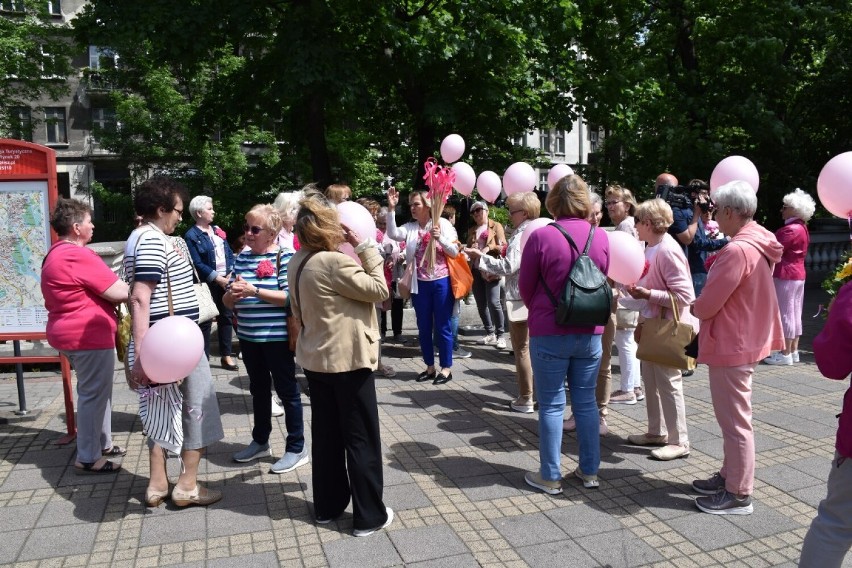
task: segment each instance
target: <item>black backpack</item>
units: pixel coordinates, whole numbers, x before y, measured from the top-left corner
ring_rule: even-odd
[[[612,291],[606,277],[588,255],[596,228],[592,227],[584,250],[581,254],[573,239],[563,227],[554,222],[549,224],[558,229],[567,240],[571,248],[579,254],[570,272],[558,304],[542,276],[541,281],[552,304],[556,309],[556,323],[560,325],[587,326],[606,325],[611,315]]]

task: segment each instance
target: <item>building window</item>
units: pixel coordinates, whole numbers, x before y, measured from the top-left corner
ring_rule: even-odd
[[[62,16],[61,8],[61,4],[60,0],[49,0],[47,3],[47,10],[49,14],[56,16]]]
[[[48,144],[67,144],[66,121],[65,107],[45,107],[45,114],[46,138]]]
[[[560,155],[565,155],[565,131],[560,129],[555,131],[555,154]]]
[[[118,58],[117,54],[112,49],[89,45],[89,69],[113,69],[117,66]]]
[[[24,0],[0,0],[0,11],[9,12],[14,12],[21,13],[25,11]]]
[[[539,136],[539,146],[542,151],[547,153],[551,153],[551,135],[549,130],[541,130]]]
[[[32,142],[32,125],[31,110],[27,107],[11,107],[9,114],[9,134],[11,138]]]
[[[92,108],[92,135],[96,140],[99,139],[102,132],[114,132],[116,129],[116,119],[115,110],[110,108]]]
[[[549,192],[548,180],[547,182],[548,174],[547,170],[540,173],[539,184],[539,191],[545,192]]]

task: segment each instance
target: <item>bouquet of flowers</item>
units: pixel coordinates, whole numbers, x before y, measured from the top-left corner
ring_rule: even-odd
[[[434,157],[429,157],[424,164],[425,173],[424,177],[425,183],[429,189],[427,196],[430,202],[432,221],[432,227],[439,227],[442,212],[455,183],[455,172],[450,168],[439,165]],[[436,252],[435,245],[436,239],[429,239],[424,257],[424,262],[428,259],[428,264],[430,271],[434,269]]]
[[[852,279],[852,251],[845,251],[841,257],[841,261],[831,276],[825,279],[822,284],[822,288],[828,293],[832,301],[841,287]]]

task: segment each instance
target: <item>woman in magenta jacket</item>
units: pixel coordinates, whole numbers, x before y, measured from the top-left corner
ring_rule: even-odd
[[[827,497],[820,503],[817,516],[813,521],[804,541],[799,567],[814,567],[839,568],[852,544],[852,458],[852,387],[846,391],[836,437],[835,454],[827,482],[828,490]],[[813,350],[818,368],[828,379],[845,380],[852,372],[852,281],[840,289],[830,309],[825,327],[813,341]]]
[[[753,490],[755,461],[754,434],[752,424],[751,383],[754,367],[772,350],[783,346],[780,317],[772,281],[772,266],[781,259],[783,249],[773,234],[752,220],[758,204],[755,193],[747,182],[735,181],[717,188],[714,196],[720,230],[732,239],[717,255],[709,270],[705,287],[693,307],[693,312],[701,321],[698,362],[708,364],[711,396],[715,415],[723,436],[723,461],[721,469],[709,479],[692,481],[693,490],[706,495],[695,500],[699,510],[713,514],[750,514],[753,508],[750,496]]]
[[[766,358],[763,362],[773,365],[791,365],[799,361],[798,344],[802,331],[802,314],[805,280],[806,276],[804,264],[809,244],[809,234],[806,224],[815,212],[815,200],[799,188],[784,197],[781,212],[785,224],[774,233],[778,241],[784,248],[781,260],[776,266],[773,274],[776,293],[779,305],[785,341],[784,349]]]

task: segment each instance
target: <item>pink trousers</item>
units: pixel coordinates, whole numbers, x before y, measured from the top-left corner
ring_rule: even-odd
[[[730,367],[709,365],[709,379],[711,395],[715,416],[722,432],[724,457],[720,474],[725,480],[725,485],[728,492],[743,495],[752,495],[754,483],[755,457],[754,433],[752,425],[751,387],[753,371],[758,362]]]

